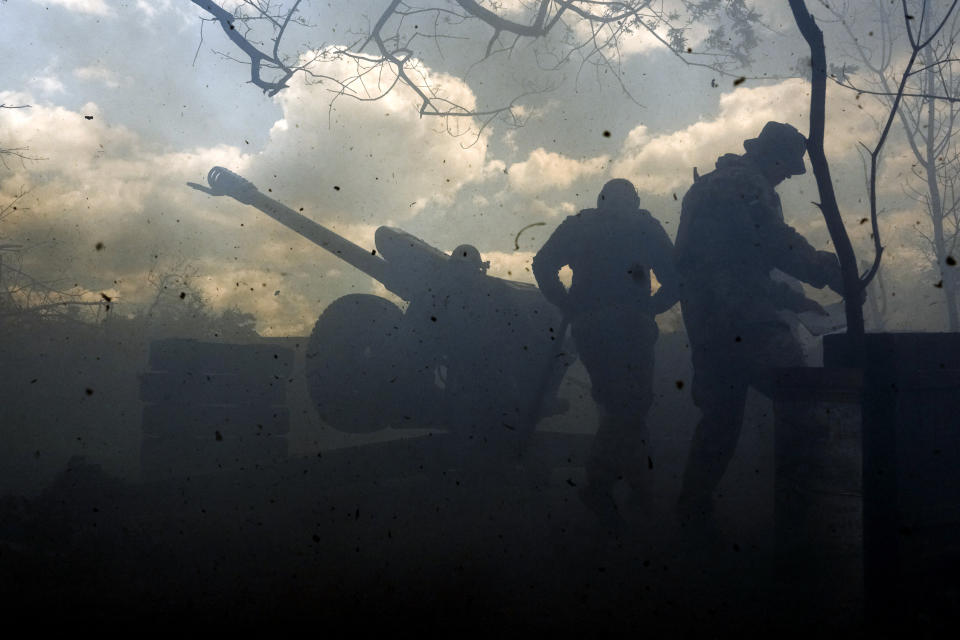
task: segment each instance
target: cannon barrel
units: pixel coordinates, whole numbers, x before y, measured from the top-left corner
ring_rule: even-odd
[[[251,182],[222,167],[214,167],[208,174],[209,187],[188,183],[192,187],[214,196],[227,195],[262,212],[382,283],[386,288],[411,304],[403,311],[382,297],[356,293],[337,299],[322,312],[308,341],[308,376],[310,392],[324,420],[343,430],[361,432],[385,427],[428,426],[437,418],[450,419],[445,402],[482,402],[498,409],[497,420],[527,437],[544,411],[546,398],[554,397],[572,355],[564,346],[566,326],[558,310],[541,295],[536,285],[447,268],[452,257],[410,234],[384,225],[376,229],[376,251],[366,250],[260,192]],[[441,387],[436,382],[437,366],[447,366],[446,380]],[[489,397],[477,395],[486,387]]]
[[[327,228],[317,223],[259,191],[250,181],[223,167],[215,166],[209,172],[207,178],[210,188],[202,190],[213,195],[227,195],[241,202],[252,206],[383,284],[387,289],[406,300],[416,293],[411,288],[410,278],[393,264]],[[386,242],[392,245],[413,245],[419,242],[418,250],[425,248],[433,252],[429,259],[447,258],[444,254],[404,232],[382,226],[377,232],[377,243]]]

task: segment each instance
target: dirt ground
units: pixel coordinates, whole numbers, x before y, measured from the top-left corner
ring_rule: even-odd
[[[0,601],[14,615],[74,620],[201,621],[233,625],[267,621],[312,620],[332,629],[428,630],[440,633],[523,629],[554,633],[656,633],[671,637],[719,637],[731,634],[788,633],[804,629],[848,634],[863,631],[857,579],[845,582],[841,565],[805,581],[780,573],[769,528],[742,529],[726,523],[719,535],[701,535],[680,526],[671,513],[671,500],[655,495],[640,503],[621,501],[627,525],[613,532],[603,526],[578,500],[579,468],[557,468],[541,474],[510,466],[492,475],[463,475],[454,470],[430,472],[430,456],[417,446],[386,443],[348,453],[291,460],[279,465],[148,484],[132,484],[111,478],[92,465],[77,462],[38,498],[4,498],[0,515]],[[372,472],[391,459],[391,478]],[[933,631],[948,623],[933,617],[924,623]]]

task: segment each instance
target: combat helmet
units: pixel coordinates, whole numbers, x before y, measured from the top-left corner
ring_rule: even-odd
[[[782,164],[790,175],[800,175],[806,172],[803,157],[806,152],[807,139],[792,125],[778,122],[772,121],[765,124],[758,137],[750,139],[744,141],[743,145],[747,153],[768,162]]]
[[[602,209],[615,209],[624,207],[635,209],[639,207],[639,196],[633,183],[628,180],[621,178],[617,178],[609,181],[604,185],[598,197],[597,204],[597,208]]]
[[[469,244],[461,244],[455,248],[451,254],[450,259],[451,263],[456,266],[468,271],[478,271],[485,274],[490,265],[489,261],[483,261],[480,253],[477,248]]]

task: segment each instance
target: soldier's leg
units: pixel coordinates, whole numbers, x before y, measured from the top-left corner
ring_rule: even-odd
[[[631,474],[640,456],[639,447],[647,441],[645,419],[652,403],[653,359],[653,348],[657,335],[656,324],[646,315],[611,309],[600,321],[578,323],[573,329],[580,357],[590,376],[592,392],[600,418],[587,468],[589,484],[599,490],[609,491],[616,481]]]
[[[620,453],[617,463],[632,490],[631,501],[639,504],[645,502],[652,490],[654,452],[647,423],[647,416],[654,400],[653,383],[654,372],[653,349],[651,343],[646,367],[637,372],[632,391],[632,405],[630,411],[631,421],[626,427]]]
[[[704,516],[710,517],[712,509],[712,494],[721,481],[736,448],[741,430],[748,384],[747,378],[734,367],[720,367],[716,362],[696,369],[693,384],[693,400],[703,414],[695,430],[684,474],[679,506],[681,518]]]
[[[615,414],[606,412],[601,406],[601,417],[593,442],[587,466],[587,479],[591,485],[608,492],[618,480],[625,479],[635,490],[646,484],[647,459],[651,454],[646,424],[643,413]]]
[[[621,527],[623,523],[612,494],[612,489],[617,480],[617,473],[610,461],[611,452],[616,451],[619,430],[607,406],[605,389],[609,387],[613,377],[609,375],[607,357],[610,351],[610,336],[597,316],[581,316],[571,327],[579,358],[587,370],[591,384],[591,394],[597,407],[599,419],[597,429],[586,464],[587,483],[579,492],[581,500],[599,519],[606,526],[613,529]]]

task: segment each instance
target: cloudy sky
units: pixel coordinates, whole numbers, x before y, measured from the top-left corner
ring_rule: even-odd
[[[563,217],[592,205],[605,180],[622,176],[636,183],[644,203],[673,236],[694,166],[705,173],[721,153],[735,152],[769,120],[788,121],[807,131],[808,84],[796,76],[806,52],[785,2],[756,2],[763,13],[761,45],[744,82],[684,63],[648,36],[637,34],[623,41],[620,80],[574,63],[545,73],[542,47],[526,46],[477,66],[490,34],[477,25],[457,33],[466,39],[427,44],[419,54],[423,75],[461,104],[486,109],[532,91],[521,103],[522,128],[497,119],[480,131],[480,121],[419,117],[416,96],[401,87],[378,101],[335,100],[328,84],[308,83],[300,74],[272,98],[248,83],[249,68],[220,54],[240,55],[216,24],[201,25],[202,10],[187,0],[10,0],[0,4],[0,103],[30,108],[0,110],[0,147],[26,149],[27,159],[8,158],[0,168],[0,203],[26,191],[15,212],[0,223],[0,243],[19,243],[25,271],[95,300],[104,292],[129,311],[152,297],[151,276],[188,269],[214,309],[237,308],[255,315],[262,334],[305,335],[324,306],[341,294],[382,288],[254,210],[227,198],[212,198],[186,187],[186,181],[202,182],[211,166],[223,165],[251,179],[260,189],[365,247],[373,247],[373,231],[382,224],[402,227],[446,252],[464,241],[477,245],[499,276],[530,281],[530,258]],[[894,326],[914,329],[940,327],[938,278],[923,256],[924,213],[902,193],[912,164],[905,142],[895,131],[884,159],[881,198],[885,267]],[[845,218],[861,259],[872,259],[867,225],[857,224],[867,213],[858,143],[874,144],[883,107],[842,88],[830,87],[827,147]],[[298,28],[294,42],[317,47],[349,44],[374,20],[385,1],[307,2],[310,28]],[[821,249],[831,246],[815,206],[816,186],[810,172],[781,186],[787,219]],[[844,33],[827,25],[830,55],[841,55]],[[343,61],[331,61],[317,71],[340,76],[349,71]],[[858,16],[858,28],[867,32],[872,25],[869,13]],[[523,233],[515,249],[516,232],[532,223],[545,223]],[[690,33],[694,49],[703,30]],[[520,15],[522,2],[505,3]]]

